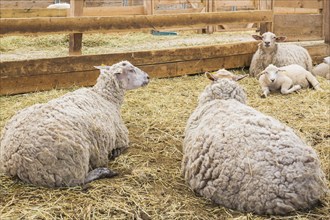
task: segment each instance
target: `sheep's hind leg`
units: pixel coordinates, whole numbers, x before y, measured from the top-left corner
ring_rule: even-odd
[[[301,89],[301,86],[299,85],[296,85],[292,86],[292,88],[288,89],[286,87],[282,87],[281,89],[281,93],[284,94],[288,94],[292,93]]]
[[[88,173],[86,178],[85,179],[84,184],[86,184],[98,179],[106,178],[110,178],[115,176],[119,174],[115,172],[110,170],[109,169],[104,167],[100,167],[93,170]]]

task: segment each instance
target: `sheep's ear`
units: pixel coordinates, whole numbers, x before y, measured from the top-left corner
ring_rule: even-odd
[[[276,42],[282,42],[286,40],[288,38],[285,36],[278,36],[280,37],[276,37]]]
[[[110,70],[110,66],[102,65],[100,66],[94,66],[94,68],[101,70]]]
[[[234,75],[232,78],[233,80],[238,81],[248,76],[248,74],[244,74],[246,75]]]
[[[206,77],[212,81],[215,81],[216,80],[214,76],[210,73],[209,72],[205,72]]]
[[[265,74],[267,72],[263,71],[261,72],[255,76],[257,77],[255,78],[259,79],[261,75]]]
[[[258,35],[252,35],[252,37],[256,40],[262,40],[262,36]]]

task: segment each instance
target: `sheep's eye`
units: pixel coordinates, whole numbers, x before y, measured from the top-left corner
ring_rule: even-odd
[[[122,63],[122,66],[126,66],[126,63]]]

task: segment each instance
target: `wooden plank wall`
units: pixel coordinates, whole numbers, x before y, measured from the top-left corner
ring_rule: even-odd
[[[130,52],[109,54],[65,57],[46,59],[16,61],[2,62],[0,72],[0,95],[15,94],[45,90],[49,90],[55,88],[67,88],[74,85],[83,86],[92,86],[100,73],[92,67],[103,63],[111,65],[122,60],[128,60],[145,71],[152,77],[171,77],[217,70],[221,68],[236,68],[249,66],[252,56],[257,48],[258,41],[221,45],[203,46],[198,46],[183,48],[159,50]],[[329,45],[325,44],[319,44],[306,47],[315,62],[320,62],[322,58],[329,54]]]
[[[145,71],[152,77],[167,77],[198,73],[215,70],[222,68],[235,68],[248,66],[254,52],[256,51],[258,41],[236,44],[232,44],[209,46],[199,46],[184,48],[160,50],[144,51],[98,55],[78,56],[33,60],[2,62],[0,72],[1,79],[0,90],[0,95],[13,94],[37,91],[42,90],[48,90],[54,88],[66,88],[73,85],[86,86],[93,85],[99,73],[100,72],[92,67],[103,63],[111,65],[122,60],[128,60]]]

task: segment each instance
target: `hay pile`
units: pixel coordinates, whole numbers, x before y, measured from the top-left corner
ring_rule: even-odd
[[[180,175],[180,168],[182,155],[181,150],[184,130],[187,119],[197,104],[197,98],[200,93],[209,82],[204,76],[188,76],[168,79],[153,79],[148,87],[128,92],[122,111],[123,118],[130,132],[130,149],[114,161],[110,162],[108,167],[121,173],[118,177],[96,181],[90,184],[90,188],[84,189],[80,187],[57,189],[52,189],[30,186],[0,175],[0,219],[140,219],[144,220],[151,219],[263,219],[270,218],[249,214],[244,214],[217,206],[206,200],[196,196],[185,184]],[[248,93],[249,104],[259,110],[276,118],[292,127],[312,146],[317,150],[322,161],[322,167],[330,179],[330,83],[320,78],[321,85],[326,91],[321,93],[313,90],[306,90],[286,96],[272,93],[268,99],[261,99],[258,94],[259,88],[257,81],[251,77],[240,81]],[[6,97],[0,97],[1,110],[0,119],[1,130],[6,122],[16,111],[32,104],[46,101],[64,94],[68,90],[53,90],[48,92],[36,93]],[[298,213],[283,219],[324,219],[330,215],[330,197],[324,201],[323,207],[319,207],[309,213]]]

